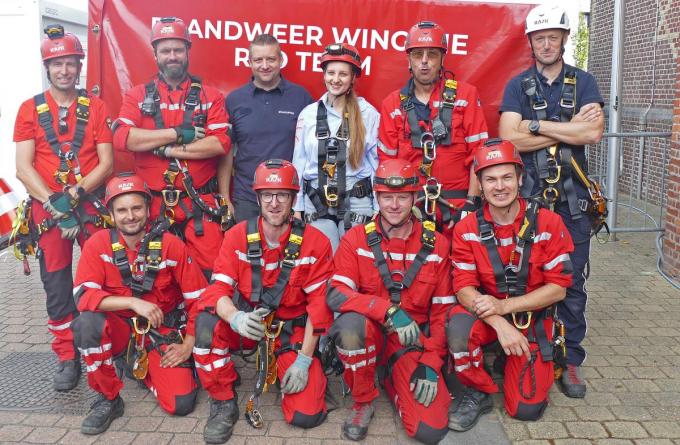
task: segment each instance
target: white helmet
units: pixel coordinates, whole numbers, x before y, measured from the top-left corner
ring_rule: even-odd
[[[570,30],[569,18],[564,9],[563,9],[556,5],[539,5],[530,11],[526,18],[525,29],[525,34],[527,35],[533,32],[548,29],[562,29],[568,31]]]

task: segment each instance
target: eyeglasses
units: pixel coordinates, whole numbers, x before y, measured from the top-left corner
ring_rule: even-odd
[[[68,123],[65,121],[68,117],[69,112],[68,107],[59,106],[58,113],[58,130],[61,135],[68,133]]]
[[[442,50],[434,48],[426,49],[417,48],[410,51],[409,56],[413,59],[417,60],[421,60],[424,55],[430,60],[438,59],[442,54]]]
[[[284,204],[289,203],[292,197],[292,194],[288,192],[280,192],[276,193],[266,192],[261,192],[260,195],[260,199],[265,203],[271,203],[276,196],[277,203]]]

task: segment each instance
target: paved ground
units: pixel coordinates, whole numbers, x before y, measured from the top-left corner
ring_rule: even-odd
[[[551,403],[542,421],[525,423],[514,421],[501,413],[502,399],[497,395],[495,412],[489,415],[473,430],[464,435],[449,433],[444,443],[504,443],[508,441],[538,444],[680,444],[680,292],[675,290],[656,273],[653,234],[619,235],[619,241],[603,245],[593,244],[593,271],[589,282],[590,300],[588,308],[589,330],[586,344],[589,354],[585,369],[589,393],[584,400],[568,399],[554,388],[551,393]],[[0,442],[45,443],[137,443],[202,443],[201,433],[208,410],[205,394],[201,394],[196,411],[185,418],[172,418],[162,412],[151,395],[128,380],[122,395],[126,403],[126,415],[113,423],[109,432],[94,438],[79,434],[81,415],[21,410],[0,410]],[[32,263],[34,273],[29,277],[23,277],[21,265],[12,258],[0,258],[0,361],[15,351],[47,352],[49,336],[44,326],[45,313],[37,265]],[[340,425],[347,414],[348,398],[343,402],[345,407],[331,413],[327,423],[315,429],[306,431],[286,426],[276,405],[277,394],[267,394],[263,401],[267,426],[261,430],[254,430],[242,420],[238,422],[231,444],[265,444],[348,443],[341,440]],[[412,443],[403,434],[396,414],[383,395],[378,401],[376,417],[372,422],[367,444]],[[252,386],[252,371],[242,368],[244,382],[239,393],[246,394]],[[7,376],[0,375],[0,391],[7,382]],[[332,383],[339,394],[338,382]]]

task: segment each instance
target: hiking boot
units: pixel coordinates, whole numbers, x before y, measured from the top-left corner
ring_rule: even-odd
[[[472,388],[465,388],[460,402],[455,410],[449,413],[449,419],[448,428],[456,431],[463,432],[472,428],[477,422],[482,414],[490,412],[493,406],[493,402],[490,395],[476,390]]]
[[[239,413],[236,396],[229,400],[220,400],[210,399],[210,415],[205,426],[203,433],[204,441],[210,444],[218,444],[225,443],[231,437],[235,423],[238,419]]]
[[[343,424],[342,430],[346,438],[355,441],[363,440],[366,436],[368,431],[368,427],[374,414],[374,408],[372,402],[364,403],[355,402],[351,409],[349,417]]]
[[[562,390],[567,397],[574,398],[584,398],[586,393],[586,385],[580,373],[580,366],[569,364],[567,366],[564,370],[560,379]]]
[[[117,418],[122,416],[124,412],[124,403],[119,394],[112,400],[107,399],[104,395],[100,394],[91,406],[90,411],[81,424],[81,433],[89,435],[94,435],[103,433],[108,429],[112,421]]]
[[[72,360],[60,361],[57,365],[57,370],[53,379],[53,386],[56,391],[67,391],[73,389],[78,383],[81,372],[80,359],[74,359]]]

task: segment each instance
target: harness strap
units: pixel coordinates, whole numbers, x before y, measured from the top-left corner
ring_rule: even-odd
[[[401,281],[395,281],[392,277],[399,273],[390,271],[381,247],[382,237],[378,232],[375,221],[371,221],[364,227],[367,239],[367,244],[370,247],[374,257],[374,263],[380,274],[382,281],[389,293],[391,302],[394,304],[399,305],[401,301],[401,291],[410,287],[423,265],[426,261],[427,257],[434,249],[436,237],[435,233],[435,224],[430,221],[422,221],[421,246],[413,262],[404,275],[399,272],[403,277]]]
[[[457,82],[453,79],[447,79],[444,83],[439,109],[435,117],[431,120],[432,134],[437,144],[450,145],[451,141],[453,110],[457,93]],[[423,149],[423,131],[419,124],[419,121],[415,111],[414,98],[414,83],[412,78],[400,91],[400,105],[406,114],[410,132],[411,144],[413,148]]]
[[[116,229],[109,229],[110,239],[113,255],[113,264],[118,268],[124,285],[132,290],[133,296],[138,298],[152,290],[156,278],[159,272],[162,259],[162,234],[167,228],[167,219],[161,223],[156,225],[145,235],[140,244],[140,249],[135,263],[142,267],[144,272],[141,280],[134,277],[132,271],[127,255],[125,246],[121,244],[118,233]]]
[[[59,168],[55,173],[55,180],[60,184],[66,186],[68,173],[72,171],[77,181],[81,181],[82,177],[78,155],[84,139],[85,131],[89,120],[90,110],[89,112],[90,102],[89,96],[86,89],[79,89],[78,92],[76,108],[76,124],[73,138],[70,149],[63,153],[54,126],[54,121],[45,97],[44,92],[34,96],[34,102],[38,117],[38,121],[45,134],[47,140],[53,153],[59,158],[60,162]]]
[[[252,218],[247,221],[247,239],[248,247],[247,258],[251,264],[252,288],[250,299],[252,303],[266,307],[273,311],[278,308],[296,261],[299,257],[305,228],[304,222],[293,218],[291,230],[284,252],[284,258],[281,263],[280,273],[274,285],[268,288],[262,287],[262,267],[261,262],[263,249],[262,248],[258,225],[258,218]]]
[[[349,205],[346,189],[346,177],[347,143],[349,136],[348,113],[344,114],[335,137],[332,138],[327,118],[327,111],[323,101],[318,101],[317,108],[316,137],[318,141],[317,167],[318,181],[317,199],[315,205],[320,204],[324,207],[333,207],[338,209],[338,215],[342,216]]]

